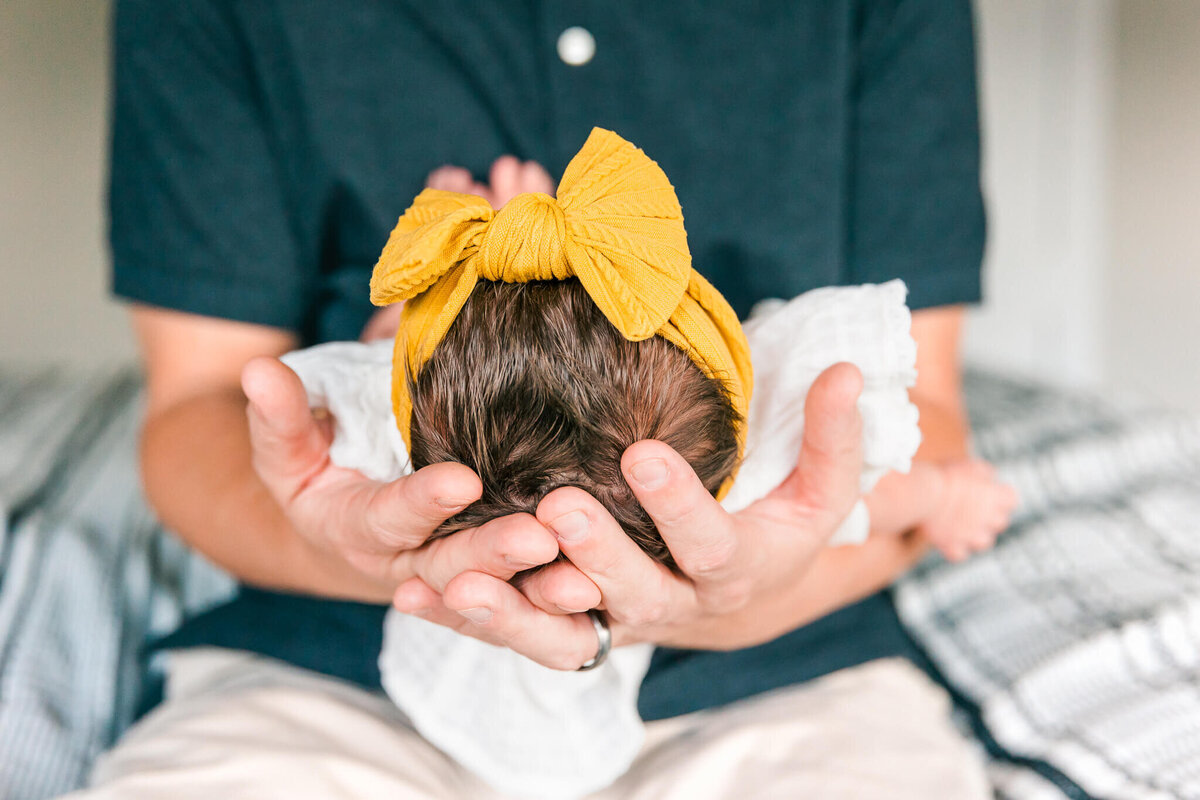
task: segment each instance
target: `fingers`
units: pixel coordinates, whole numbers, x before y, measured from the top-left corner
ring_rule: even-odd
[[[489,187],[474,180],[470,172],[464,168],[456,166],[446,165],[431,172],[427,178],[427,186],[430,188],[461,193],[478,195],[492,202],[493,196]]]
[[[664,567],[642,552],[601,504],[589,494],[575,487],[563,487],[551,492],[539,505],[536,518],[556,534],[559,548],[570,560],[598,589],[607,610],[613,617],[636,627],[652,625],[661,621],[675,604],[687,600],[682,583]],[[571,604],[572,599],[555,596],[553,602]],[[664,445],[654,442],[664,450],[674,453]],[[658,450],[650,450],[651,455],[656,455]]]
[[[537,607],[553,614],[579,613],[599,606],[603,597],[597,585],[573,564],[567,561],[556,561],[524,577],[517,585],[525,596]]]
[[[556,188],[554,181],[546,170],[538,163],[534,161],[527,161],[522,164],[520,168],[519,183],[521,192],[538,192],[554,196]]]
[[[731,517],[705,488],[686,461],[666,444],[652,440],[644,440],[629,447],[622,457],[622,470],[627,482],[648,514],[652,518],[680,569],[698,585],[723,583],[739,574],[737,559],[738,541]]]
[[[399,322],[404,303],[398,302],[378,310],[371,316],[360,335],[360,341],[365,342],[394,338],[399,326]]]
[[[298,376],[276,358],[260,357],[250,361],[242,371],[242,387],[249,401],[247,411],[255,469],[268,488],[280,502],[287,502],[318,472],[326,465],[329,442],[328,433],[318,424],[309,408],[306,393]]]
[[[862,466],[862,420],[855,404],[863,386],[861,372],[852,364],[840,363],[827,368],[815,381],[806,399],[803,444],[796,469],[776,491],[833,521],[840,521],[849,511],[859,496],[859,478]]]
[[[440,593],[434,590],[418,577],[413,577],[401,583],[396,589],[393,596],[393,606],[399,611],[428,619],[442,625],[456,629],[467,621],[462,615],[445,608]]]
[[[514,156],[506,155],[495,160],[489,171],[488,184],[478,183],[467,169],[461,167],[448,165],[439,168],[430,173],[427,179],[427,186],[431,188],[477,195],[486,198],[495,209],[501,208],[519,193],[539,192],[551,195],[555,193],[555,182],[541,165],[533,161],[522,162]]]
[[[494,519],[479,527],[458,532],[435,540],[411,555],[407,565],[434,591],[441,592],[452,579],[465,572],[478,571],[506,581],[521,571],[553,561],[559,554],[558,544],[553,534],[529,514],[516,514]]]
[[[388,484],[380,484],[371,492],[364,513],[365,534],[380,551],[408,550],[422,545],[438,526],[479,498],[482,492],[482,484],[473,471],[465,465],[447,462],[428,466]]]
[[[446,608],[456,611],[474,625],[456,629],[507,647],[539,663],[555,669],[574,670],[595,656],[599,644],[593,625],[586,615],[551,615],[534,607],[515,587],[494,577],[468,571],[448,583],[442,600]]]
[[[1000,494],[1000,504],[1006,515],[1010,515],[1019,506],[1020,498],[1018,493],[1014,486],[1002,483],[998,485],[998,490]]]
[[[961,542],[954,542],[946,545],[941,548],[942,554],[946,560],[955,563],[959,563],[966,560],[970,556],[970,551],[966,544]]]
[[[521,163],[516,157],[509,155],[499,157],[492,165],[489,174],[489,183],[494,197],[493,206],[499,209],[522,191],[521,184]]]
[[[419,578],[415,577],[400,584],[393,595],[393,606],[399,611],[416,616],[459,632],[489,641],[491,640],[478,634],[473,623],[461,614],[446,607],[440,594],[432,589]]]

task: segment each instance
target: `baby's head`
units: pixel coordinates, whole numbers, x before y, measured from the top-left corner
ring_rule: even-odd
[[[379,305],[403,301],[391,378],[395,419],[415,467],[452,460],[471,467],[483,481],[483,497],[441,527],[442,534],[517,512],[534,512],[542,499],[557,487],[574,486],[593,494],[646,552],[673,567],[668,549],[624,480],[619,464],[626,448],[642,439],[658,439],[678,451],[714,496],[727,489],[741,453],[752,383],[749,348],[736,315],[721,295],[692,267],[680,202],[662,169],[644,153],[611,131],[595,129],[565,170],[555,195],[521,193],[497,211],[484,198],[426,188],[398,221],[373,272],[370,297]]]
[[[689,463],[712,494],[737,467],[739,417],[722,382],[706,376],[685,352],[658,335],[635,343],[622,336],[575,279],[521,283],[479,282],[446,334],[408,386],[412,402],[410,454],[414,469],[449,460],[467,465],[480,475],[483,497],[438,529],[444,534],[516,512],[534,512],[540,500],[558,486],[577,486],[596,497],[646,553],[671,566],[673,562],[663,540],[627,485],[619,467],[624,450],[640,439],[657,439],[671,446]]]

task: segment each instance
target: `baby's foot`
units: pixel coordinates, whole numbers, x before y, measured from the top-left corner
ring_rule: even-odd
[[[941,465],[943,488],[941,501],[924,523],[918,526],[918,530],[951,561],[963,561],[973,553],[989,549],[1008,524],[1018,499],[1015,491],[1012,487],[997,481],[994,468],[985,461],[965,459]]]

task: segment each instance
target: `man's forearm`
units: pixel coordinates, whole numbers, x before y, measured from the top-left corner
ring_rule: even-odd
[[[391,588],[374,584],[337,557],[322,552],[297,534],[253,470],[244,396],[237,390],[204,394],[159,411],[148,420],[143,431],[141,457],[146,496],[164,524],[214,562],[245,582],[270,588],[369,601],[388,602]]]

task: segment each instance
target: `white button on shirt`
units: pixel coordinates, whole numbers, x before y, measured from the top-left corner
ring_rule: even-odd
[[[568,28],[561,33],[557,41],[557,51],[562,61],[570,66],[581,66],[588,63],[594,56],[596,48],[595,38],[588,30],[582,27],[575,26]]]

